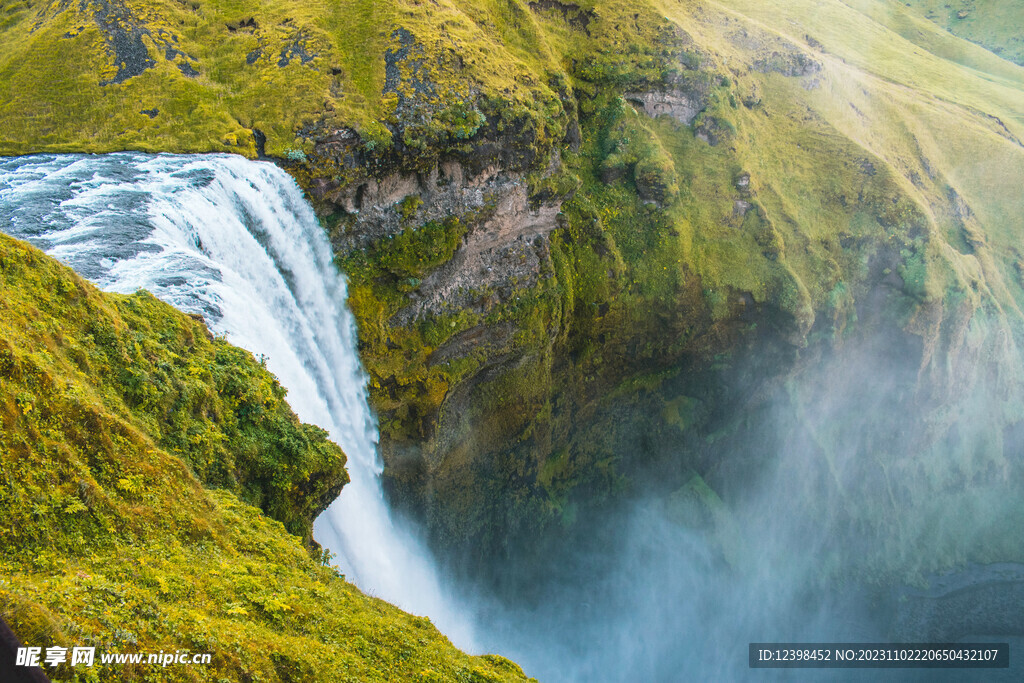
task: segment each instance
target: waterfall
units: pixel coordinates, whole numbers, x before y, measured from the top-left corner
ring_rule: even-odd
[[[260,356],[288,391],[288,402],[302,420],[323,427],[347,454],[351,482],[314,524],[314,537],[333,552],[342,572],[361,589],[411,612],[429,616],[459,647],[473,649],[471,630],[443,589],[431,557],[416,534],[391,516],[381,489],[376,423],[367,403],[366,378],[357,354],[355,322],[346,305],[346,282],[334,265],[331,246],[296,183],[276,165],[231,155],[155,155],[122,153],[98,156],[45,155],[0,159],[0,230],[31,242],[108,291],[131,293],[142,287],[182,311],[201,314],[214,332]]]

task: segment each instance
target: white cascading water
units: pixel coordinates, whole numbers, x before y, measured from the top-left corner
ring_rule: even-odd
[[[181,310],[201,314],[214,332],[260,356],[288,391],[288,402],[302,420],[323,427],[347,454],[351,482],[314,524],[314,538],[333,552],[343,573],[364,591],[418,614],[429,616],[459,647],[474,649],[471,629],[443,589],[430,555],[416,534],[392,518],[381,489],[376,424],[367,402],[366,377],[357,355],[355,322],[346,305],[346,284],[333,263],[331,246],[295,181],[276,166],[231,155],[153,155],[121,153],[101,156],[35,156],[0,159],[0,230],[35,244],[108,291],[131,293],[142,287]]]

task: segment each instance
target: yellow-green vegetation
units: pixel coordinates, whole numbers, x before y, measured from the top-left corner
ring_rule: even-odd
[[[47,669],[54,680],[502,681],[524,679],[519,667],[499,657],[470,657],[456,650],[429,622],[359,592],[326,564],[327,555],[302,544],[312,519],[346,482],[343,453],[317,428],[300,424],[285,403],[283,389],[251,355],[210,336],[204,325],[141,292],[131,296],[104,294],[32,247],[0,235],[0,506],[5,512],[0,534],[0,611],[23,641],[32,646],[95,646],[98,653],[201,651],[213,655],[210,665],[119,665]]]
[[[0,154],[39,151],[106,151],[123,148],[150,151],[233,151],[252,157],[257,151],[256,129],[266,135],[266,152],[282,157],[302,153],[301,127],[337,119],[362,125],[379,112],[384,68],[379,58],[388,41],[386,28],[392,5],[371,0],[245,3],[229,0],[178,3],[146,0],[97,0],[81,3],[52,3],[26,0],[3,4],[0,41],[5,47],[0,62]]]
[[[75,482],[76,464],[60,460],[76,456],[100,475],[99,483],[130,497],[141,497],[148,486],[158,485],[160,476],[128,465],[131,459],[118,451],[122,445],[132,454],[155,448],[180,461],[205,485],[228,489],[286,525],[290,532],[309,540],[313,518],[334,499],[347,479],[344,456],[319,427],[299,423],[284,400],[285,391],[249,353],[209,336],[204,324],[176,311],[144,292],[128,297],[101,295],[63,268],[5,237],[2,257],[4,337],[0,351],[6,403],[1,441],[9,458],[49,454],[55,459],[53,471],[25,470],[25,490],[12,500],[19,512],[9,515],[9,529],[22,543],[52,544],[81,542],[60,524],[65,521],[86,537],[105,531],[101,516],[82,507],[85,482]],[[101,427],[110,422],[109,434]]]
[[[1005,59],[1024,66],[1024,33],[1019,29],[1024,23],[1024,7],[1018,2],[999,0],[904,0],[903,4],[912,8],[955,35],[979,44]]]
[[[649,9],[624,2],[568,4],[503,0],[381,3],[368,0],[253,2],[210,0],[180,3],[163,0],[100,0],[56,5],[34,0],[20,0],[0,8],[0,154],[46,151],[234,151],[251,157],[261,152],[297,163],[298,177],[345,175],[340,160],[307,158],[315,140],[330,139],[339,129],[356,128],[368,153],[384,157],[396,148],[404,164],[425,168],[441,154],[465,151],[476,134],[500,134],[520,142],[501,151],[509,163],[530,166],[560,141],[567,121],[563,109],[570,102],[563,64],[567,49],[591,82],[601,78],[621,85],[660,81],[671,27]],[[584,42],[572,25],[587,28]]]
[[[477,322],[480,317],[469,314],[456,315],[454,319],[431,319],[409,329],[396,329],[389,321],[408,301],[408,295],[421,284],[422,278],[438,266],[450,260],[467,229],[466,222],[455,215],[443,220],[408,229],[393,239],[382,239],[365,250],[354,251],[341,264],[350,281],[349,302],[360,323],[360,337],[364,345],[363,355],[370,358],[374,371],[370,388],[376,392],[377,408],[388,412],[382,428],[392,437],[411,438],[424,436],[421,420],[433,417],[453,379],[450,368],[424,371],[430,354],[445,339]],[[403,377],[402,394],[384,397],[378,377]]]

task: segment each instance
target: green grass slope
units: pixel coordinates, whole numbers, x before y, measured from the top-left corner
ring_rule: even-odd
[[[757,164],[776,164],[770,176],[780,180],[791,173],[777,165],[815,154],[799,143],[788,145],[784,125],[764,124],[764,116],[781,107],[785,119],[807,128],[821,127],[859,146],[873,162],[881,160],[899,189],[924,215],[929,228],[927,261],[934,265],[929,274],[928,298],[969,287],[969,283],[985,279],[991,301],[1019,313],[1020,281],[1014,271],[1017,237],[1024,228],[1024,203],[1017,188],[1024,172],[1024,69],[991,59],[976,49],[968,60],[971,47],[941,31],[925,29],[908,39],[904,16],[875,3],[762,3],[729,0],[709,4],[703,23],[687,23],[730,62],[751,63],[776,39],[816,60],[821,70],[802,80],[752,70],[736,74],[739,86],[758,93],[765,107],[746,153],[757,156],[775,140],[789,148],[782,153],[765,154]],[[809,158],[802,165],[813,174],[794,179],[800,184],[778,193],[800,204],[800,192],[825,197],[836,176]],[[738,40],[728,23],[739,20],[754,37]],[[820,216],[799,222],[801,229],[820,222]],[[956,61],[942,56],[957,54]]]
[[[1024,66],[1024,32],[1020,29],[1024,22],[1024,5],[1017,0],[904,0],[904,4],[951,33],[982,46],[1005,59]]]
[[[104,294],[32,247],[0,235],[0,510],[0,611],[23,641],[32,646],[95,646],[98,652],[210,652],[210,665],[120,665],[46,669],[54,680],[208,681],[213,680],[354,681],[496,681],[524,679],[518,667],[498,657],[469,657],[456,650],[429,622],[359,592],[305,546],[312,517],[331,501],[346,479],[343,453],[317,428],[301,424],[284,402],[284,390],[250,354],[210,337],[204,325],[141,292],[131,296]]]
[[[370,0],[255,2],[224,0],[179,3],[160,0],[100,0],[78,4],[22,0],[0,7],[0,137],[0,152],[136,149],[151,151],[233,151],[253,157],[257,150],[256,130],[265,135],[267,154],[300,158],[311,134],[352,125],[371,139],[390,144],[390,136],[380,122],[394,115],[400,92],[385,93],[384,51],[400,49],[399,26],[416,32],[430,54],[418,64],[427,71],[456,66],[460,72],[423,97],[430,102],[448,104],[482,90],[539,118],[555,97],[545,81],[534,77],[548,59],[538,36],[519,24],[528,17],[518,3],[430,3],[409,2],[381,3]]]
[[[5,132],[0,149],[8,154],[39,149],[101,151],[115,148],[160,151],[236,151],[252,157],[256,152],[252,128],[265,128],[270,151],[283,156],[295,142],[295,130],[309,112],[330,103],[360,121],[379,99],[380,68],[366,62],[365,48],[380,39],[377,2],[264,3],[210,2],[173,3],[121,0],[75,3],[24,2],[4,3],[0,25],[5,54],[0,60],[0,99]],[[350,31],[365,37],[366,43],[352,45],[345,40]]]

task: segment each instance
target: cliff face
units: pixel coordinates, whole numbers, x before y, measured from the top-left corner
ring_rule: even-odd
[[[393,498],[427,523],[439,548],[518,557],[576,528],[579,518],[652,479],[672,491],[697,473],[725,492],[758,470],[740,445],[759,432],[755,417],[795,379],[877,338],[913,368],[907,402],[864,409],[883,423],[895,409],[912,420],[936,417],[926,447],[945,440],[962,378],[989,364],[1013,365],[1023,296],[1018,239],[1024,207],[1019,188],[1024,172],[1024,70],[885,2],[722,2],[712,3],[501,1],[277,3],[241,14],[229,3],[128,2],[12,6],[4,15],[0,77],[1,151],[152,149],[175,151],[231,150],[274,157],[307,188],[348,274]],[[1008,400],[991,427],[994,440],[1022,419]],[[793,420],[813,398],[790,391]],[[1002,371],[993,382],[1012,394],[1018,378]]]
[[[893,405],[889,396],[867,394],[860,429],[879,429],[893,409],[909,422],[953,414],[955,386],[986,362],[1016,364],[1016,347],[998,340],[1017,326],[1020,285],[1012,243],[1017,199],[1010,185],[1020,176],[1021,70],[933,31],[917,40],[939,52],[914,55],[915,47],[884,23],[837,5],[813,22],[810,8],[732,8],[647,16],[654,31],[637,22],[627,35],[647,48],[643,59],[606,64],[602,59],[632,54],[628,48],[610,51],[598,41],[624,23],[609,4],[595,9],[547,4],[530,7],[550,46],[565,45],[562,108],[552,114],[564,136],[556,147],[498,160],[494,149],[522,149],[525,139],[482,125],[467,147],[441,153],[450,161],[411,173],[418,157],[399,142],[384,155],[340,155],[354,172],[345,182],[313,182],[312,190],[353,283],[353,306],[361,322],[364,360],[371,371],[393,496],[427,521],[441,547],[533,564],[552,549],[535,539],[573,534],[579,518],[656,480],[666,491],[683,485],[695,470],[721,491],[740,491],[761,467],[746,444],[769,428],[755,417],[778,400],[783,383],[816,374],[812,367],[839,367],[881,333],[887,350],[916,371],[903,379],[915,398]],[[1017,84],[984,103],[939,83],[950,75],[970,81],[965,63]],[[959,155],[976,146],[1008,162],[995,187],[974,187]],[[903,440],[893,451],[940,447],[953,418],[941,418],[920,444]],[[897,47],[857,53],[852,38],[901,42]],[[1019,418],[1007,404],[991,428],[995,439]],[[386,121],[395,141],[407,138],[401,115]],[[966,329],[986,329],[984,341],[967,341]],[[1019,378],[1004,370],[998,383],[1008,390]],[[928,561],[938,564],[962,553],[941,551]],[[977,118],[970,110],[1003,108],[1003,113]],[[807,30],[797,37],[781,26],[786,20]],[[795,399],[795,428],[806,429]],[[961,62],[941,58],[956,47]],[[921,104],[934,93],[947,103]]]
[[[359,592],[327,565],[330,555],[308,545],[312,520],[346,484],[345,457],[321,429],[300,423],[284,402],[284,390],[250,354],[211,337],[204,324],[143,293],[127,296],[104,294],[35,249],[0,235],[0,498],[5,520],[0,536],[0,611],[24,643],[36,647],[97,647],[97,660],[90,672],[100,680],[339,680],[347,676],[363,680],[524,680],[520,668],[498,657],[471,658],[456,650],[429,622]],[[211,664],[163,669],[157,666],[100,664],[100,653],[164,652],[212,653]],[[82,668],[46,668],[53,680],[79,680]]]

